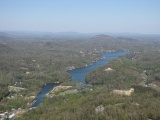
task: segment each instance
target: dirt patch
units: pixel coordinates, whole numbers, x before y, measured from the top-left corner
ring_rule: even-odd
[[[112,91],[113,94],[124,95],[129,96],[134,92],[134,88],[129,89],[131,90],[116,90],[116,89]]]
[[[72,86],[60,86],[62,85],[58,86],[54,88],[53,89],[51,92],[58,92],[62,90],[66,90],[67,89],[72,88]]]

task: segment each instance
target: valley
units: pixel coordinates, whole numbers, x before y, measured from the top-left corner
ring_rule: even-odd
[[[8,33],[1,33],[0,36],[0,101],[0,113],[4,114],[0,116],[6,118],[12,113],[17,114],[15,119],[25,120],[28,119],[52,119],[53,116],[56,119],[95,119],[153,119],[158,120],[160,116],[159,112],[160,90],[159,92],[160,82],[160,38],[156,36],[151,38],[152,42],[144,37],[137,38],[137,37],[120,36],[98,35],[78,38],[80,39],[68,38],[45,37],[48,35],[40,36],[33,35],[25,36],[18,36]],[[83,79],[90,84],[84,85],[76,81],[74,82],[71,81],[71,75],[67,71],[79,70],[84,68],[88,68],[100,60],[109,59],[106,55],[105,58],[101,53],[106,52],[110,54],[115,54],[124,51],[129,51],[128,54],[119,57],[111,60],[99,67],[96,67],[88,72]],[[48,93],[46,97],[43,98],[42,103],[38,105],[35,109],[30,110],[37,96],[45,84],[57,83],[63,86],[71,86],[71,88],[64,89],[52,93]],[[130,96],[114,94],[113,95],[112,90],[129,90],[130,88],[134,88],[134,92]],[[104,108],[99,112],[95,112],[95,110],[99,109]],[[78,92],[70,91],[72,90],[78,90]],[[82,76],[78,74],[80,78]]]

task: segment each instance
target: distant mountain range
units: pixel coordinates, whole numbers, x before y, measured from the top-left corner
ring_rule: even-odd
[[[108,38],[107,39],[111,38],[118,39],[116,38],[122,39],[123,37],[123,39],[127,38],[128,40],[128,38],[133,39],[141,39],[141,37],[145,38],[143,37],[149,38],[156,37],[160,38],[160,35],[150,35],[144,34],[128,33],[104,33],[106,32],[102,33],[86,33],[70,32],[39,32],[23,31],[2,31],[4,32],[0,32],[0,40],[8,40],[10,38],[38,38],[59,39],[65,40],[76,39],[74,40],[82,39],[86,39],[91,38],[95,39],[97,38],[101,39],[100,38],[104,39]]]
[[[35,36],[39,35],[42,36],[46,35],[51,36],[94,36],[100,34],[105,34],[113,36],[160,36],[160,34],[147,34],[131,33],[119,33],[105,32],[101,32],[87,33],[71,32],[46,32],[30,31],[0,31],[0,35],[6,35],[21,36],[28,36],[35,35],[33,36],[37,35]]]

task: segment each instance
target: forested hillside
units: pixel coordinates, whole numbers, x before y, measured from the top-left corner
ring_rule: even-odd
[[[96,61],[103,57],[100,53],[103,52],[130,51],[128,54],[117,59],[111,61],[107,64],[93,71],[86,76],[86,80],[93,89],[89,90],[89,89],[78,92],[75,94],[69,94],[62,96],[57,94],[55,97],[46,97],[38,107],[32,110],[27,112],[21,116],[16,118],[22,120],[40,119],[44,120],[51,119],[65,119],[69,120],[76,119],[80,120],[97,119],[144,119],[142,120],[151,119],[159,120],[160,116],[159,112],[160,110],[160,67],[160,38],[154,37],[149,40],[144,37],[140,38],[132,37],[133,38],[125,37],[119,37],[104,35],[99,35],[88,38],[81,37],[80,39],[60,38],[41,36],[29,35],[17,37],[9,34],[0,33],[0,112],[11,111],[19,108],[27,110],[30,108],[35,98],[41,89],[42,86],[48,83],[53,83],[58,82],[64,85],[71,85],[76,88],[76,83],[70,83],[71,76],[67,73],[67,69],[73,68],[80,68],[90,64],[94,61]],[[134,91],[131,96],[119,95],[115,95],[112,91],[116,89],[121,90],[127,90],[134,87]],[[101,109],[98,113],[97,110]]]

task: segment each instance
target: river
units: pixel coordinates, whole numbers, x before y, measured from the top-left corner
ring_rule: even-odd
[[[73,70],[69,70],[67,71],[71,76],[72,83],[73,82],[80,82],[86,84],[85,78],[86,74],[90,72],[96,68],[100,67],[100,66],[104,65],[111,60],[119,57],[128,53],[128,51],[122,51],[120,52],[108,52],[102,53],[104,57],[102,57],[104,58],[99,60],[95,62],[94,62],[89,66],[82,68],[78,68]],[[32,107],[36,107],[41,103],[44,96],[56,86],[57,86],[57,84],[51,83],[52,84],[47,84],[44,86],[43,86],[41,91],[38,95],[36,99],[34,105],[33,103]]]

